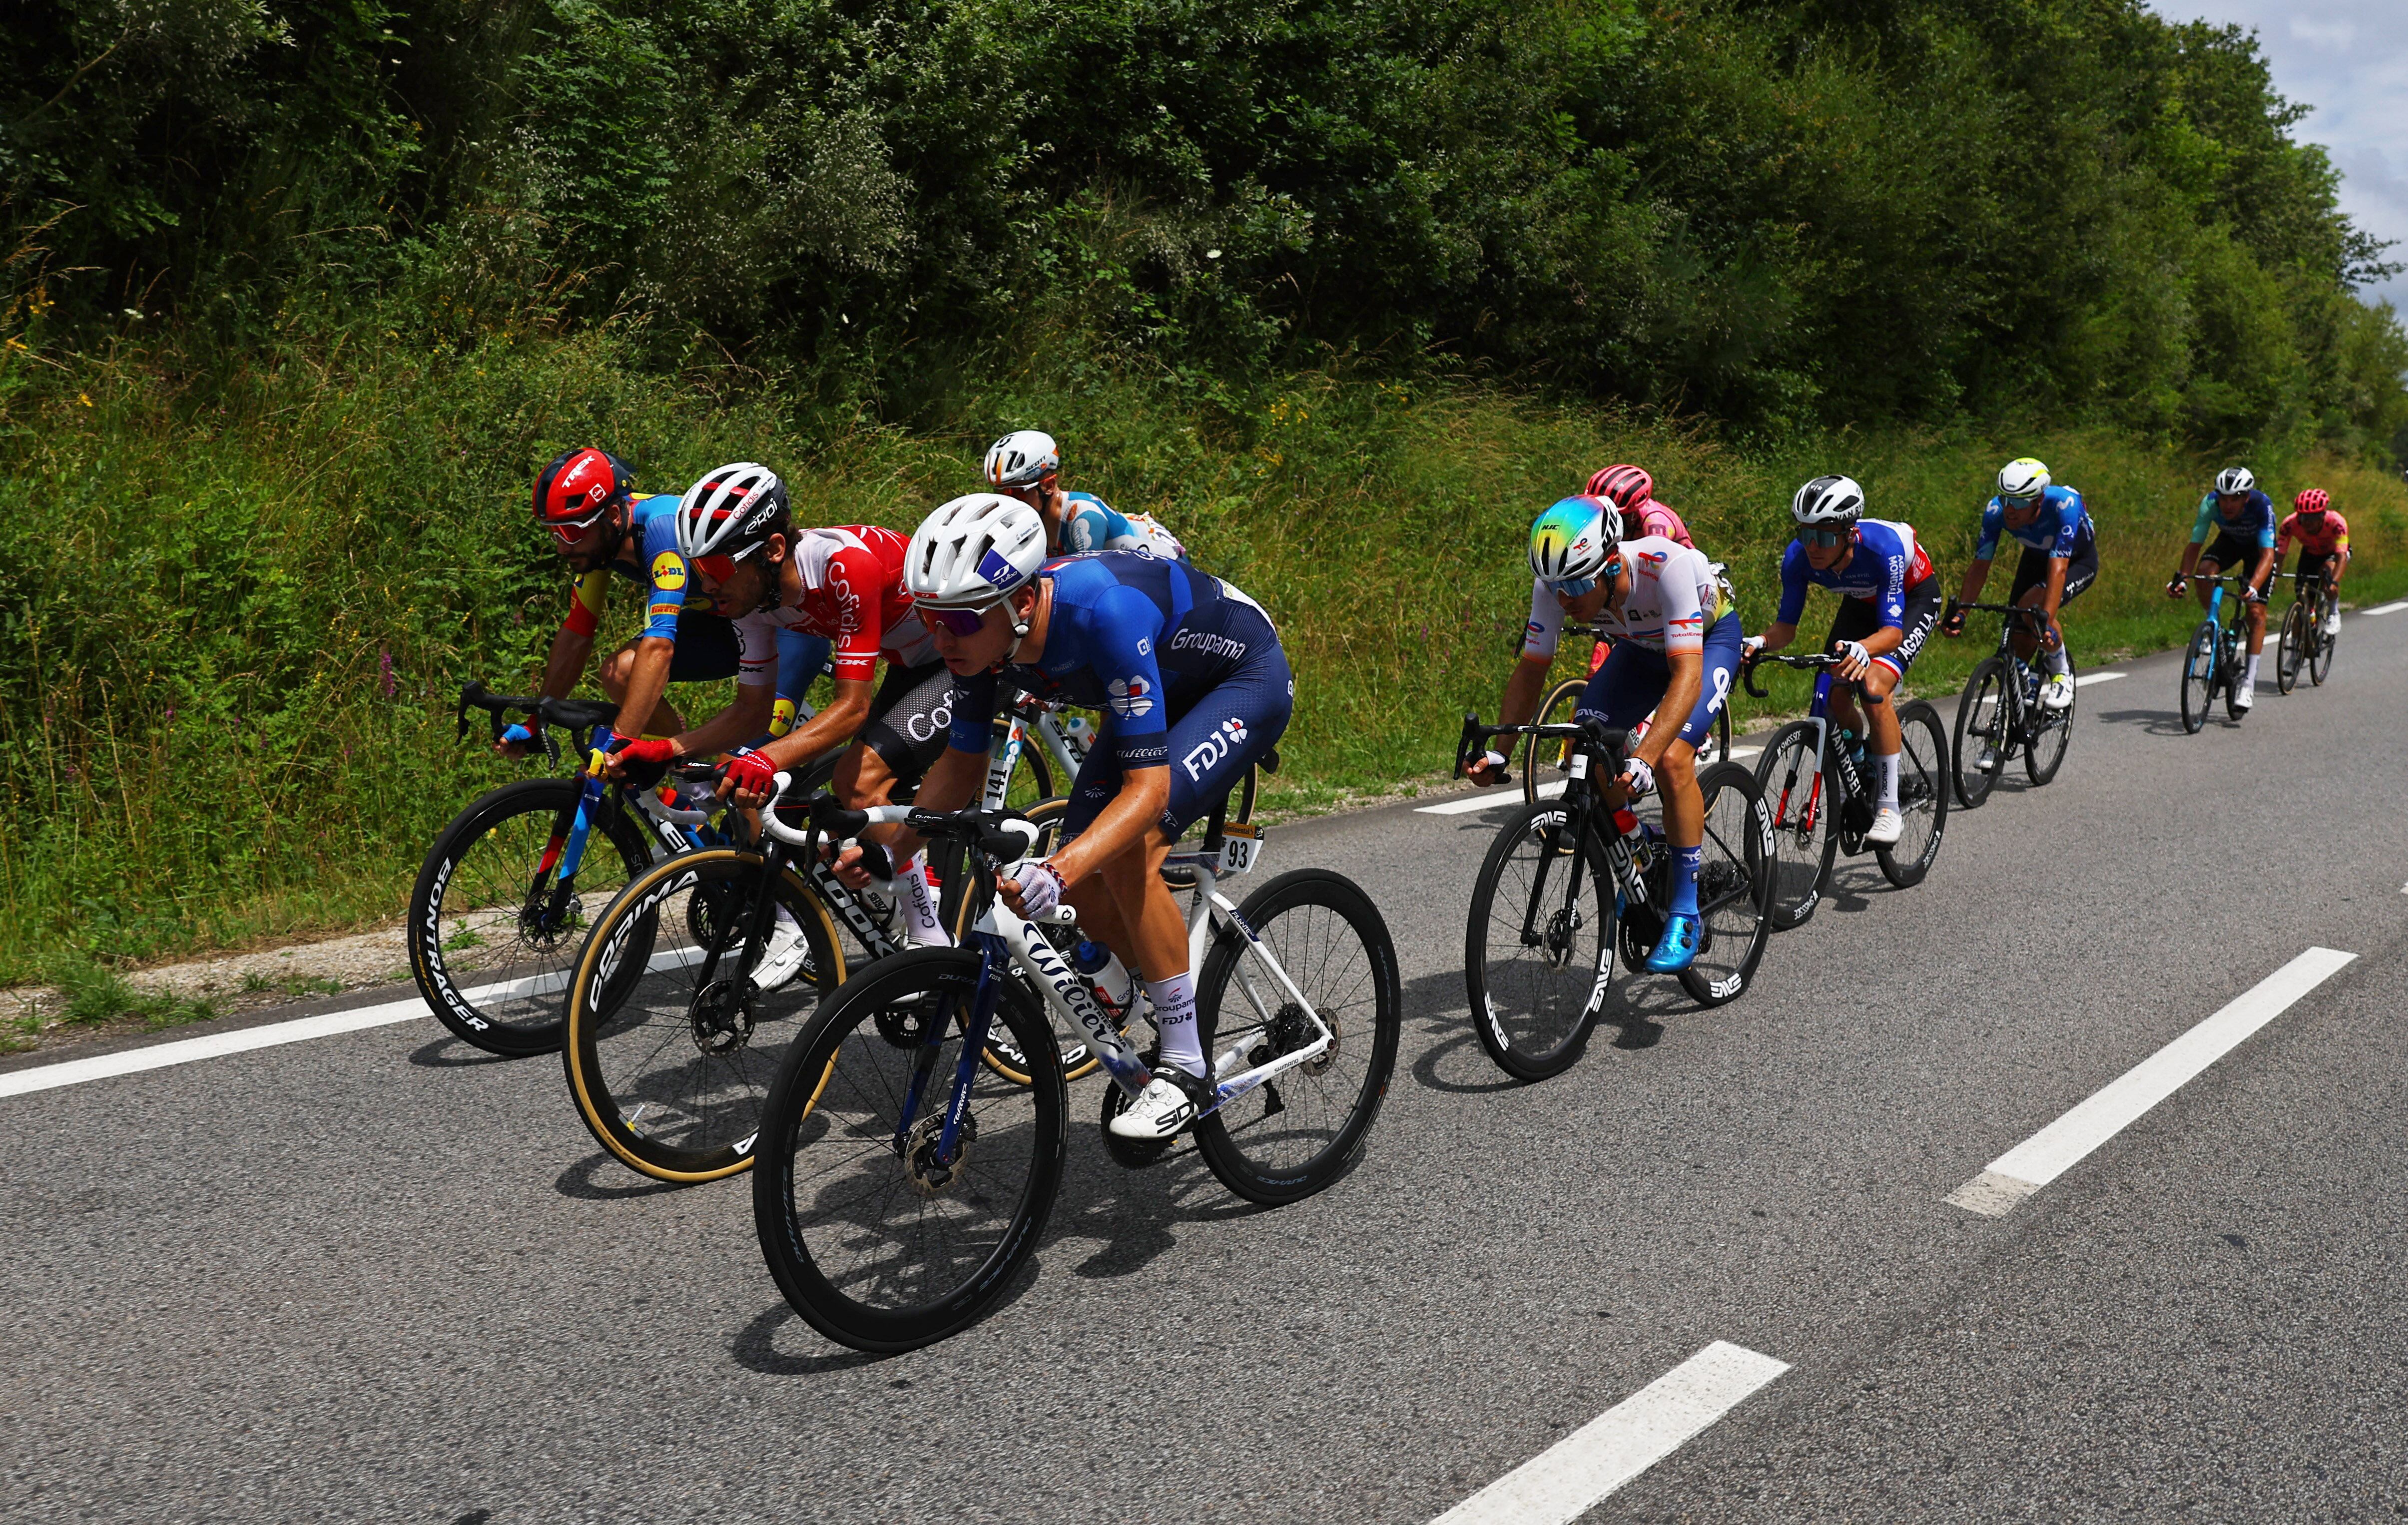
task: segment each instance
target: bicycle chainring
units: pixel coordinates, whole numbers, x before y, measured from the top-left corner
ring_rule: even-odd
[[[929,992],[910,1003],[882,1008],[875,1014],[874,1022],[882,1037],[893,1047],[907,1049],[921,1047],[928,1040],[929,1031],[942,999],[937,992]]]

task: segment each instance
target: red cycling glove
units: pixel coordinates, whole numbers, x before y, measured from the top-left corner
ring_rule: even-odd
[[[610,754],[626,763],[665,767],[677,760],[670,738],[646,738],[627,742]]]
[[[774,791],[777,769],[765,753],[748,748],[740,748],[732,753],[724,770],[724,777],[737,791],[767,794]]]

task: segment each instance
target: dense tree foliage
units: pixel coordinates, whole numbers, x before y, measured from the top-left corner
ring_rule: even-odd
[[[2209,439],[2387,441],[2404,421],[2400,327],[2351,297],[2383,252],[2340,213],[2322,150],[2299,144],[2254,44],[2234,30],[2168,22],[2131,0],[29,0],[0,18],[12,66],[0,85],[0,178],[8,235],[10,333],[37,346],[160,315],[228,333],[373,289],[418,300],[429,324],[472,327],[536,296],[592,315],[637,306],[746,356],[847,379],[890,408],[939,390],[969,355],[1071,331],[1195,376],[1292,365],[1330,348],[1500,366],[1547,385],[1771,425],[2035,412]]]

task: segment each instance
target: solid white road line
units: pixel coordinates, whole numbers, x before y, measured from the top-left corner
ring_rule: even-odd
[[[2129,675],[2121,671],[2102,671],[2094,673],[2080,675],[2075,678],[2075,687],[2079,689],[2096,684],[2121,679]]]
[[[2395,602],[2358,611],[2361,615],[2377,616],[2391,614],[2408,608],[2408,600]]]
[[[1437,1518],[1433,1525],[1566,1525],[1715,1422],[1731,1408],[1789,1369],[1786,1362],[1718,1340],[1571,1434]]]
[[[1415,812],[1444,816],[1474,813],[1499,805],[1519,802],[1523,797],[1517,792],[1499,791],[1459,798],[1434,805],[1415,807]],[[1728,755],[1727,761],[1740,761],[1758,755],[1762,748],[1756,747],[1734,747]],[[1542,798],[1555,797],[1563,792],[1565,783],[1558,781],[1541,786],[1537,792]]]
[[[413,997],[356,1009],[285,1021],[0,1074],[0,1099],[236,1053],[402,1022],[433,1015],[423,998]],[[566,973],[492,983],[465,992],[472,1003],[499,997],[550,993],[566,983]],[[684,948],[653,954],[649,966],[654,971],[686,962]]]
[[[1944,1200],[1950,1204],[1985,1216],[2000,1216],[2055,1179],[2200,1074],[2354,959],[2355,954],[2314,947],[2005,1154]]]

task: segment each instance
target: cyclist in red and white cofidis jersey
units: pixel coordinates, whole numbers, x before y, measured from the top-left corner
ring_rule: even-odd
[[[1696,549],[1686,526],[1675,511],[1655,499],[1653,477],[1641,467],[1625,463],[1611,465],[1591,476],[1584,492],[1614,505],[1623,518],[1622,537],[1627,540],[1658,535],[1684,548]]]
[[[2302,577],[2320,570],[2329,587],[2338,594],[2350,556],[2347,520],[2329,506],[2329,494],[2322,489],[2310,488],[2297,494],[2294,512],[2282,520],[2276,533],[2275,560],[2278,566],[2294,539],[2301,548],[2294,572]],[[2337,634],[2339,607],[2337,597],[2329,606],[2325,621],[2325,634]]]

